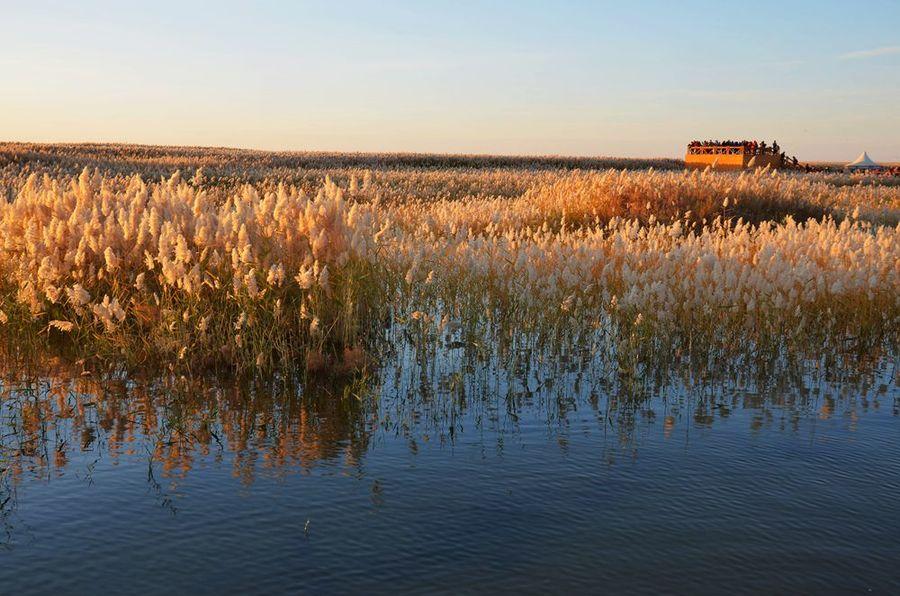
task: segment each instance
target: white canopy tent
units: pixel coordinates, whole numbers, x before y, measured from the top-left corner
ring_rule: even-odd
[[[883,166],[875,162],[868,156],[867,152],[863,152],[857,159],[849,163],[845,167],[851,170],[870,170],[881,169]]]

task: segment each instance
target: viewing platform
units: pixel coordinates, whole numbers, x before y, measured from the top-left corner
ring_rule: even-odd
[[[687,169],[704,169],[708,167],[719,170],[737,170],[768,167],[775,168],[782,168],[786,165],[781,154],[772,152],[769,148],[752,150],[748,147],[737,145],[704,145],[700,146],[688,146],[684,161]]]

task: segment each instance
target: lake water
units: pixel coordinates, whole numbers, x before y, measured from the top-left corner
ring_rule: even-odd
[[[540,379],[531,371],[459,366],[382,370],[376,384],[324,382],[302,392],[243,387],[217,388],[183,380],[98,382],[60,375],[5,382],[2,409],[3,507],[0,585],[6,594],[87,593],[189,593],[604,592],[649,593],[794,592],[900,592],[900,401],[894,358],[887,358],[862,374],[809,373],[787,383],[688,381],[684,376],[654,387],[633,387],[619,376],[587,375],[566,365],[545,365]]]

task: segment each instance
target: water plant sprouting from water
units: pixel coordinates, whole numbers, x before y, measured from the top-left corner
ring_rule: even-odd
[[[8,355],[55,345],[82,357],[96,355],[134,365],[153,362],[191,371],[221,366],[241,370],[364,364],[373,346],[401,330],[424,347],[443,338],[490,347],[612,343],[619,358],[650,350],[674,354],[720,351],[776,353],[787,344],[847,342],[866,348],[896,343],[900,288],[897,187],[835,185],[818,178],[765,173],[743,176],[653,171],[540,174],[519,196],[496,196],[478,191],[479,180],[491,188],[517,173],[470,173],[466,196],[452,199],[435,193],[435,184],[450,184],[456,173],[395,172],[389,177],[369,171],[339,170],[306,189],[272,177],[253,184],[210,180],[201,174],[149,182],[137,175],[85,170],[80,173],[8,174],[15,197],[0,206],[0,327]]]

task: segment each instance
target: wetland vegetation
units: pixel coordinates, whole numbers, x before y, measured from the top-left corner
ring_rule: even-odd
[[[674,160],[645,160],[279,153],[132,146],[0,144],[0,419],[0,505],[8,564],[0,577],[33,572],[25,592],[129,583],[137,591],[157,591],[152,559],[177,570],[167,584],[181,588],[278,590],[291,585],[327,591],[460,586],[464,589],[575,588],[597,580],[612,590],[652,591],[662,574],[689,592],[733,581],[798,590],[898,588],[890,557],[896,554],[900,397],[896,367],[900,320],[900,186],[890,180],[835,174],[684,172]],[[194,567],[208,558],[228,567],[219,577]],[[98,544],[88,565],[74,555],[85,540]],[[825,570],[804,558],[813,537],[815,556],[834,562]],[[337,563],[347,551],[362,560],[352,572]],[[763,582],[753,567],[781,580]],[[111,564],[127,549],[129,565]]]

